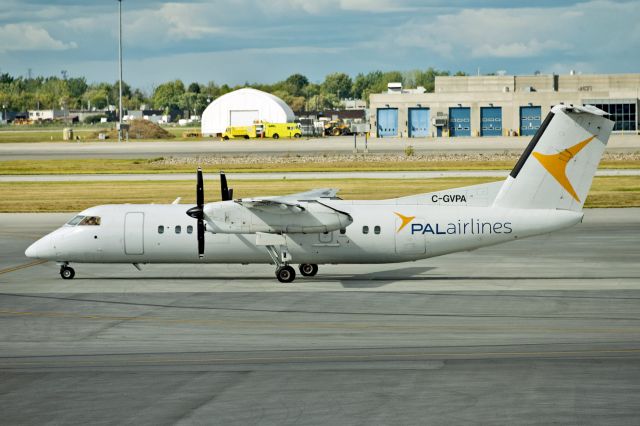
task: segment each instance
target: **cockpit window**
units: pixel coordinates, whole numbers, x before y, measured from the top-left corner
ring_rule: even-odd
[[[67,221],[67,225],[71,226],[75,226],[76,225],[84,219],[84,216],[80,215],[78,215],[74,217],[68,222]]]
[[[96,216],[87,216],[78,224],[81,226],[99,226],[101,221],[101,218]]]

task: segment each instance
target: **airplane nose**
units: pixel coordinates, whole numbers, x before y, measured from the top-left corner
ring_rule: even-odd
[[[36,241],[36,242],[32,244],[26,249],[25,254],[27,257],[32,258],[38,258],[38,241]]]
[[[45,236],[32,244],[26,249],[25,254],[28,257],[32,258],[45,259],[54,258],[56,254],[55,247],[53,243],[53,239],[49,236]]]

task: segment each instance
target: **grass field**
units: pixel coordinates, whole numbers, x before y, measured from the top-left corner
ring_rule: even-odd
[[[116,182],[92,182],[36,182],[0,183],[0,212],[55,212],[60,211],[77,212],[94,205],[117,203],[169,203],[178,197],[183,197],[183,203],[194,202],[195,192],[195,182],[182,181],[155,182],[151,181]],[[326,187],[340,188],[340,196],[345,199],[383,199],[495,181],[495,178],[439,178],[435,179],[409,179],[405,180],[365,179],[336,180],[330,179],[308,180],[252,181],[237,181],[231,183],[236,197],[244,197],[285,194]],[[586,203],[586,207],[640,207],[640,177],[634,176],[628,177],[596,177],[591,191]],[[219,200],[218,187],[211,182],[206,187],[206,202]]]
[[[63,127],[48,126],[39,128],[24,128],[16,127],[4,128],[0,130],[0,143],[19,143],[52,142],[63,142]],[[95,133],[107,127],[98,125],[94,126],[73,126],[74,135],[79,137],[83,141],[97,141],[97,137],[94,137]],[[192,141],[203,140],[203,138],[183,138],[183,133],[191,131],[199,132],[201,128],[187,127],[167,127],[164,129],[174,135],[175,139],[166,139],[169,141]],[[138,140],[142,142],[147,140]],[[113,122],[111,127],[113,128]]]
[[[230,173],[247,172],[313,172],[398,171],[474,170],[511,170],[517,161],[515,157],[510,160],[460,161],[456,160],[442,161],[368,161],[358,158],[353,161],[283,162],[274,164],[273,162],[251,163],[222,162],[204,165],[203,169],[209,173],[217,173],[220,169]],[[169,164],[159,159],[82,159],[78,160],[17,160],[0,162],[0,175],[85,174],[105,174],[178,173],[193,172],[197,168],[197,164]],[[640,160],[605,160],[600,163],[600,169],[633,169],[640,168]]]

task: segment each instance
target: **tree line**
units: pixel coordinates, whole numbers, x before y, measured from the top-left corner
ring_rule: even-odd
[[[281,98],[296,112],[300,112],[338,108],[341,99],[348,98],[368,100],[370,94],[385,92],[389,82],[402,82],[404,87],[424,86],[427,92],[434,92],[435,77],[452,75],[449,71],[428,68],[424,70],[359,73],[353,78],[347,74],[339,72],[328,74],[322,83],[312,83],[306,76],[296,73],[281,81],[271,84],[249,83],[233,86],[211,82],[204,84],[193,82],[187,86],[180,80],[169,81],[155,87],[148,93],[123,82],[123,107],[128,110],[137,110],[144,106],[180,115],[200,114],[208,104],[219,96],[244,87],[250,87],[270,93]],[[15,111],[23,111],[37,109],[90,109],[103,110],[109,106],[118,104],[119,87],[117,82],[112,84],[104,82],[88,84],[85,77],[60,78],[56,76],[28,78],[0,73],[0,101],[5,109]],[[467,75],[462,72],[458,72],[453,75]]]

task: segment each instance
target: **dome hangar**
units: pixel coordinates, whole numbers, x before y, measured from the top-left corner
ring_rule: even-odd
[[[271,94],[252,88],[242,88],[219,97],[209,104],[202,114],[201,131],[204,136],[220,136],[228,126],[239,126],[250,125],[257,121],[280,123],[292,122],[295,117],[291,108],[281,99]]]

